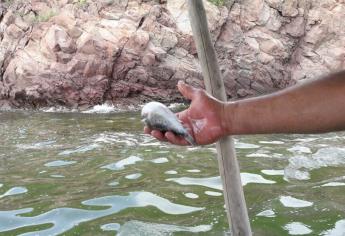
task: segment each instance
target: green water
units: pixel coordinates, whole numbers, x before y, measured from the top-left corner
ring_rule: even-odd
[[[0,235],[170,235],[222,235],[228,231],[223,197],[221,193],[214,147],[194,148],[177,147],[164,144],[142,134],[142,127],[138,113],[97,114],[1,112],[0,120]],[[292,235],[297,234],[345,236],[345,133],[321,135],[281,135],[236,137],[237,152],[240,163],[246,199],[254,235]]]

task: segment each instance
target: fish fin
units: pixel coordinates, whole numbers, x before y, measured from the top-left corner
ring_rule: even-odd
[[[193,146],[197,146],[197,144],[192,136],[188,133],[187,134],[184,138],[185,138],[187,142]]]

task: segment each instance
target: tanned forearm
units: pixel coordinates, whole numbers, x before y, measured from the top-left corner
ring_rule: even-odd
[[[307,82],[270,95],[242,100],[234,102],[226,103],[224,110],[224,118],[227,124],[225,128],[227,134],[250,134],[285,133],[318,133],[345,130],[345,71],[316,80]]]

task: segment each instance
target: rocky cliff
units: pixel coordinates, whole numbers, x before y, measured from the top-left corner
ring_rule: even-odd
[[[44,1],[34,0],[0,0],[0,103],[2,107],[28,107],[32,108],[59,105],[76,108],[84,108],[109,101],[115,104],[134,104],[152,99],[167,102],[182,101],[175,84],[180,80],[184,80],[193,85],[202,86],[202,78],[188,20],[186,0],[48,0]],[[241,0],[228,2],[227,6],[217,7],[205,1],[211,29],[229,98],[237,98],[267,93],[293,84],[300,80],[314,78],[328,72],[345,68],[345,0]]]

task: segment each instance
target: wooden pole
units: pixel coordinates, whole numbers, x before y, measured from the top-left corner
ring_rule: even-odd
[[[241,180],[239,167],[235,152],[233,139],[231,137],[227,137],[220,140],[217,144],[218,159],[219,169],[223,185],[223,189],[229,224],[231,227],[232,236],[252,236]],[[225,89],[218,64],[216,55],[209,31],[206,14],[202,0],[188,0],[190,19],[195,41],[202,70],[205,84],[207,92],[218,99],[223,101],[227,100]]]

